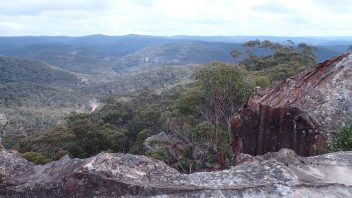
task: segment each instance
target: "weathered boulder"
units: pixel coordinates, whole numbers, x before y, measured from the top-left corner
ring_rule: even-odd
[[[326,144],[334,135],[338,127],[343,125],[352,118],[352,54],[347,53],[323,62],[312,68],[295,76],[277,84],[266,90],[262,90],[248,100],[245,105],[231,121],[231,130],[233,151],[236,157],[239,153],[246,153],[252,155],[260,155],[265,153],[278,151],[282,148],[288,148],[292,149],[302,156],[310,156],[321,152],[326,148]]]
[[[187,175],[179,173],[162,162],[148,157],[123,154],[116,154],[102,153],[86,159],[71,159],[67,156],[58,161],[42,165],[35,165],[27,161],[16,154],[4,150],[0,150],[0,197],[114,197],[124,196],[129,197],[157,196],[170,197],[348,197],[352,196],[352,152],[341,152],[306,158],[297,156],[292,150],[284,149],[279,152],[253,157],[249,160],[237,166],[227,170],[212,172],[200,172]]]

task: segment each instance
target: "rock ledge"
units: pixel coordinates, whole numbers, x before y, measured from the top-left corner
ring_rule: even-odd
[[[187,175],[179,173],[162,162],[147,157],[124,154],[117,154],[101,153],[88,159],[71,159],[67,156],[58,161],[42,165],[35,165],[17,155],[5,150],[0,150],[0,197],[112,197],[123,196],[128,197],[139,196],[160,196],[164,195],[170,197],[253,197],[257,196],[268,197],[300,197],[304,196],[319,197],[348,197],[352,195],[352,152],[340,152],[307,158],[298,156],[291,150],[283,149],[279,152],[253,157],[239,165],[227,170],[212,172],[200,172]]]

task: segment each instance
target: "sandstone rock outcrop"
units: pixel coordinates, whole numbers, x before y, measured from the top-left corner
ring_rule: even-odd
[[[350,197],[352,193],[352,152],[341,152],[306,158],[297,156],[292,150],[284,149],[276,153],[269,153],[265,155],[252,157],[249,161],[227,170],[212,172],[200,172],[187,175],[179,173],[162,162],[143,156],[137,156],[125,154],[116,154],[102,153],[86,159],[72,159],[65,157],[58,161],[49,163],[45,165],[35,165],[17,155],[2,149],[0,153],[0,197],[96,197],[117,197],[121,196],[130,197],[156,196],[173,197],[273,197]]]
[[[246,153],[252,155],[260,155],[265,153],[278,151],[282,148],[288,148],[292,149],[302,156],[309,156],[317,154],[321,152],[326,148],[326,144],[334,135],[338,127],[343,125],[348,121],[352,119],[352,54],[347,53],[323,62],[312,68],[295,76],[277,84],[266,90],[263,90],[255,96],[251,97],[245,105],[231,121],[232,146],[235,155],[242,153]]]

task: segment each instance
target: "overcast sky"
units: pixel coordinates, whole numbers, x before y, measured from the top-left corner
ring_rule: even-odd
[[[77,36],[95,34],[119,35],[134,34],[159,35],[228,35],[263,35],[286,36],[352,36],[352,0],[219,0],[0,0],[0,36],[31,35],[72,35]]]

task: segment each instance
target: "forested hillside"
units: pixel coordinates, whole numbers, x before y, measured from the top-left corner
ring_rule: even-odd
[[[206,64],[175,65],[139,64],[138,60],[144,56],[137,56],[135,66],[120,74],[104,74],[107,78],[103,81],[104,76],[89,74],[76,74],[85,82],[74,88],[58,94],[45,89],[33,90],[34,97],[28,97],[26,92],[15,97],[28,98],[28,102],[37,100],[38,103],[33,102],[31,113],[37,115],[35,123],[44,120],[51,123],[42,134],[36,133],[36,124],[33,129],[26,125],[22,126],[23,132],[19,135],[7,134],[4,138],[5,147],[16,149],[28,159],[37,163],[44,163],[58,159],[66,154],[76,157],[89,157],[102,151],[115,152],[121,152],[146,155],[159,159],[185,173],[202,170],[212,170],[228,167],[232,162],[228,131],[229,119],[258,87],[265,87],[293,75],[315,64],[314,53],[314,48],[304,43],[285,45],[268,41],[252,40],[240,46],[219,44],[218,49],[225,47],[228,52],[220,56],[220,50],[216,52],[217,56],[230,57],[229,61],[238,62],[238,64],[231,64],[217,61]],[[196,48],[192,42],[186,49],[176,43],[164,45],[167,49],[155,47],[147,49],[148,53],[169,58],[174,58],[173,50],[177,54],[189,54],[205,53],[195,56],[192,60],[200,61],[212,48],[200,50],[207,44],[200,43]],[[85,101],[81,98],[93,99],[97,98],[100,105],[96,105],[92,111],[80,103],[74,103]],[[66,115],[65,119],[56,119],[57,124],[52,124],[55,119],[42,119],[50,111],[56,112],[60,115]],[[50,107],[42,113],[36,104]],[[6,108],[5,116],[16,115],[16,111],[11,114],[9,110],[14,108]],[[3,127],[4,131],[13,125],[7,124]],[[26,111],[17,111],[22,115],[26,115]],[[18,94],[23,92],[16,85]],[[18,99],[16,103],[21,104],[22,99]],[[156,49],[155,53],[149,49]],[[178,48],[169,48],[170,45]],[[11,104],[8,100],[5,104]]]
[[[41,62],[2,56],[0,58],[0,113],[9,121],[2,125],[2,134],[8,134],[12,133],[17,134],[26,133],[26,131],[30,131],[38,133],[42,132],[53,126],[59,124],[66,115],[72,111],[80,109],[82,111],[87,109],[87,99],[82,95],[77,93],[77,88],[81,86],[82,82],[77,76],[61,69]]]
[[[77,45],[72,45],[56,43],[51,43],[47,44],[35,44],[22,47],[12,51],[7,52],[6,54],[11,56],[39,61],[47,63],[73,72],[84,73],[109,72],[109,68],[111,68],[111,63],[108,56],[102,52],[98,51],[93,48]]]
[[[72,87],[77,86],[81,81],[74,75],[61,69],[55,67],[41,62],[22,59],[0,56],[0,83],[22,83],[37,84],[54,86],[61,87]]]
[[[167,66],[156,68],[152,68],[147,71],[138,68],[120,75],[112,74],[80,74],[68,72],[62,69],[37,61],[0,56],[0,114],[8,121],[1,131],[1,134],[25,134],[30,131],[36,133],[45,132],[48,128],[64,122],[63,118],[67,116],[70,112],[89,112],[93,106],[99,105],[100,102],[93,102],[97,100],[102,99],[110,95],[118,95],[127,99],[134,96],[141,91],[161,92],[174,86],[186,82],[194,67],[193,65],[183,66]]]

